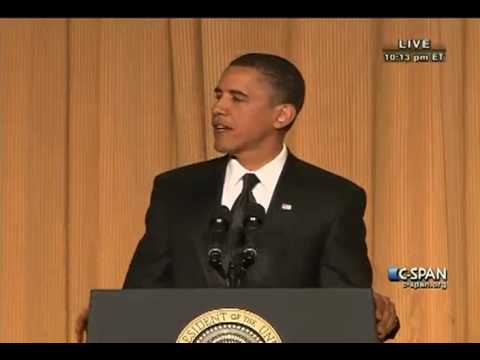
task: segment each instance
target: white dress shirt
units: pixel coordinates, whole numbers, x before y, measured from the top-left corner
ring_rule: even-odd
[[[256,171],[250,171],[242,166],[236,159],[231,158],[227,164],[222,196],[222,204],[231,209],[236,199],[241,193],[243,186],[242,176],[247,173],[252,173],[256,175],[260,181],[256,185],[253,189],[253,194],[257,202],[264,207],[267,212],[280,175],[287,159],[288,152],[285,143],[280,153],[272,160]]]

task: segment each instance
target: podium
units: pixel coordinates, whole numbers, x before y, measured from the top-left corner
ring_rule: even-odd
[[[302,289],[246,289],[212,288],[208,289],[139,289],[117,290],[91,290],[89,319],[87,331],[87,342],[121,342],[125,343],[142,342],[159,342],[164,343],[187,342],[241,342],[274,342],[291,343],[306,342],[310,343],[325,342],[378,342],[375,327],[375,317],[372,290],[360,288]]]

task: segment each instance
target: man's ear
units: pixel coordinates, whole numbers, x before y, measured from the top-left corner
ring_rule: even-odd
[[[280,104],[282,105],[278,105],[278,111],[277,115],[273,124],[274,127],[279,130],[284,128],[291,124],[295,118],[296,114],[296,110],[294,106],[290,104]]]

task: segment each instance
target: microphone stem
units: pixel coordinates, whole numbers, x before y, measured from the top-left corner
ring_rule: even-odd
[[[228,272],[228,287],[234,288],[237,287],[237,280],[236,276],[235,265],[232,260],[232,262],[230,262]]]

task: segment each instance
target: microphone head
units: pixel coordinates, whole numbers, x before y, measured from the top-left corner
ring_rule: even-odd
[[[257,254],[257,250],[253,248],[249,247],[251,248],[245,248],[242,252],[243,256],[247,259],[249,260],[253,260],[256,258]]]
[[[218,248],[213,248],[209,250],[208,254],[209,260],[211,264],[220,264],[222,259],[222,250]]]
[[[266,215],[263,206],[257,203],[248,203],[246,209],[245,213],[244,226],[247,227],[252,227],[256,228],[262,225],[264,221]]]
[[[215,231],[226,231],[228,228],[230,224],[232,219],[232,215],[230,211],[227,206],[221,205],[223,206],[218,207],[214,212],[210,222],[211,228]]]
[[[256,262],[257,252],[254,248],[247,248],[242,251],[241,257],[242,255],[242,267],[246,270]]]

